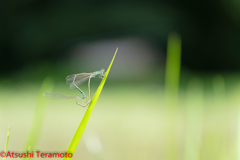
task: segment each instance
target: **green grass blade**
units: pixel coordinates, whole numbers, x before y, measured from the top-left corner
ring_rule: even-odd
[[[168,38],[167,55],[166,65],[165,88],[165,97],[167,102],[165,103],[171,102],[170,106],[166,106],[168,107],[172,107],[178,103],[177,100],[178,96],[179,84],[180,75],[181,61],[181,38],[178,34],[174,33],[171,33]],[[173,97],[176,100],[172,100]]]
[[[10,132],[10,125],[8,128],[7,138],[5,148],[5,153],[7,153],[7,149],[9,140]],[[5,160],[5,157],[2,159]]]
[[[46,77],[48,78],[45,78],[42,84],[39,94],[38,100],[35,111],[33,120],[32,125],[30,129],[30,134],[29,132],[28,138],[25,145],[24,152],[28,150],[29,146],[31,146],[31,150],[34,150],[38,140],[41,129],[41,128],[45,114],[46,108],[47,110],[47,105],[49,100],[45,98],[42,96],[44,92],[48,91],[51,92],[53,88],[53,81],[50,77]]]
[[[91,115],[93,109],[99,97],[106,80],[110,70],[113,62],[115,58],[116,54],[118,50],[118,48],[117,48],[114,55],[112,60],[106,72],[104,77],[99,86],[93,98],[92,99],[91,103],[90,103],[86,112],[76,132],[75,133],[74,137],[73,137],[71,142],[67,150],[67,153],[72,153],[73,155],[79,142],[86,126],[89,119]],[[70,160],[72,159],[68,157],[64,157],[63,160]]]
[[[177,160],[179,159],[178,150],[177,129],[176,127],[178,122],[177,121],[177,114],[179,83],[180,76],[181,58],[181,38],[178,34],[174,33],[171,33],[168,37],[167,53],[165,83],[165,91],[164,95],[165,107],[165,113],[167,121],[166,120],[165,127],[165,139],[164,144],[165,152],[165,156],[167,160],[171,159],[172,160]]]

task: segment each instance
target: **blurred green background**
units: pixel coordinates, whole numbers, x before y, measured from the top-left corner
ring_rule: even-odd
[[[65,83],[65,76],[78,73],[94,71],[107,68],[117,47],[119,49],[107,80],[100,97],[96,105],[73,159],[96,160],[161,160],[201,160],[210,159],[233,160],[240,159],[240,113],[239,109],[240,85],[240,62],[240,48],[238,40],[240,36],[240,2],[235,0],[223,1],[212,0],[207,2],[173,1],[117,1],[56,1],[52,0],[18,1],[0,1],[0,127],[0,150],[4,150],[8,125],[11,126],[11,131],[8,149],[17,152],[23,151],[29,143],[34,144],[34,150],[39,150],[43,152],[65,152],[84,114],[86,109],[76,105],[74,100],[48,101],[41,96],[43,92],[52,92],[76,96],[80,93],[76,90],[71,90]],[[98,77],[91,79],[92,95],[101,81]],[[83,83],[80,88],[88,95],[87,83]],[[169,38],[170,33],[176,33],[173,39]]]

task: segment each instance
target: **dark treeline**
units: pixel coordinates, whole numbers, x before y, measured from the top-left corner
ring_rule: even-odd
[[[166,51],[167,36],[172,30],[178,32],[182,37],[182,48],[183,52],[182,59],[182,63],[185,67],[197,70],[212,71],[235,70],[240,69],[240,47],[239,43],[240,31],[240,3],[236,1],[220,1],[214,0],[206,2],[198,1],[193,2],[173,0],[174,1],[161,0],[157,2],[152,0],[146,2],[123,0],[118,2],[106,0],[102,1],[93,0],[91,1],[67,1],[45,0],[38,0],[32,1],[28,0],[22,1],[15,0],[11,1],[0,1],[0,65],[2,73],[13,72],[20,69],[25,66],[34,63],[40,63],[43,61],[53,62],[64,57],[64,50],[73,44],[78,42],[95,40],[105,38],[115,38],[123,36],[138,36],[145,39],[157,47],[160,46]]]

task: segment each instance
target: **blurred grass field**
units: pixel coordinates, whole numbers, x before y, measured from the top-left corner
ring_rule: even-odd
[[[165,73],[155,68],[155,74],[149,73],[153,76],[142,75],[143,79],[137,80],[131,79],[115,81],[112,79],[107,80],[100,97],[95,107],[75,153],[73,159],[96,160],[131,160],[135,159],[140,160],[204,160],[212,159],[223,160],[231,160],[240,159],[240,113],[239,108],[240,86],[238,74],[218,75],[195,74],[183,69],[180,77],[181,56],[181,38],[176,34],[170,34],[168,41],[168,49],[166,67]],[[70,90],[66,84],[56,82],[53,88],[53,83],[45,79],[42,86],[36,81],[29,83],[22,81],[15,84],[11,81],[3,81],[0,84],[0,98],[1,103],[0,110],[1,135],[0,140],[3,143],[6,139],[5,134],[9,125],[11,128],[11,132],[8,147],[9,151],[21,152],[27,149],[30,143],[33,151],[38,150],[42,152],[65,152],[78,126],[81,121],[86,109],[75,104],[75,100],[50,100],[46,108],[47,100],[42,97],[43,92],[52,92],[68,95],[79,96],[79,90]],[[92,91],[96,90],[99,84],[97,80],[92,80],[91,87]],[[82,84],[81,87],[87,96],[87,85]],[[166,84],[162,84],[163,80]]]
[[[163,88],[159,85],[148,84],[126,85],[110,85],[106,84],[96,105],[73,159],[94,159],[119,160],[123,159],[130,160],[134,159],[145,160],[149,159],[153,160],[166,159],[187,159],[191,160],[196,159],[221,159],[232,160],[237,159],[239,147],[238,136],[238,119],[239,113],[238,106],[240,102],[238,98],[240,94],[238,86],[232,87],[226,93],[225,83],[218,76],[214,81],[213,90],[204,90],[204,86],[200,80],[192,80],[187,86],[187,90],[180,90],[178,105],[169,110],[169,106],[164,105],[164,93]],[[40,86],[28,84],[16,87],[1,87],[0,93],[1,101],[0,123],[1,127],[0,133],[1,149],[4,145],[8,126],[12,126],[8,148],[11,151],[20,152],[23,150],[30,128],[33,117]],[[76,105],[74,100],[51,100],[48,105],[36,149],[45,152],[64,152],[69,144],[73,135],[85,112],[86,108],[80,107]],[[79,94],[77,91],[68,89],[66,84],[55,84],[54,92],[72,95]],[[98,85],[93,85],[92,90]],[[63,119],[62,115],[68,118]],[[88,89],[83,87],[83,91]]]

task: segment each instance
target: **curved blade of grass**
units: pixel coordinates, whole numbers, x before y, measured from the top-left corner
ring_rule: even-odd
[[[49,100],[44,98],[43,96],[42,96],[45,91],[46,93],[46,90],[51,92],[53,88],[54,83],[51,77],[46,77],[43,82],[39,93],[37,104],[35,110],[34,117],[32,121],[32,125],[30,129],[28,137],[24,148],[24,153],[26,150],[27,152],[29,148],[29,146],[31,146],[31,150],[29,150],[29,153],[32,150],[35,150],[36,145],[38,141],[38,140],[41,130],[44,118],[46,112],[47,106]],[[20,158],[23,159],[27,160],[27,158]]]
[[[167,117],[166,116],[167,120],[165,124],[165,139],[164,143],[165,153],[166,159],[178,160],[179,158],[179,154],[172,154],[174,153],[178,153],[178,145],[176,132],[177,118],[177,114],[179,87],[180,74],[181,64],[181,36],[176,33],[170,33],[168,37],[167,51],[167,55],[165,83],[165,89],[164,93],[165,99],[165,109]]]
[[[113,62],[115,58],[116,54],[118,50],[118,48],[117,48],[114,55],[112,60],[106,72],[104,77],[99,86],[93,98],[92,99],[91,103],[90,103],[86,112],[76,132],[75,133],[74,137],[73,137],[71,142],[66,152],[74,154],[74,153],[79,142],[86,126],[89,119],[91,115],[93,109],[99,97],[106,80],[109,72],[111,68]],[[64,157],[63,160],[70,160],[72,159],[68,157]]]
[[[7,153],[7,149],[9,140],[10,132],[10,125],[8,128],[7,138],[5,148],[5,153]],[[5,157],[2,159],[5,160]]]
[[[166,109],[172,109],[177,106],[178,102],[179,82],[180,78],[181,62],[181,36],[176,33],[170,33],[168,37],[167,54],[166,70],[165,83],[165,97]]]

